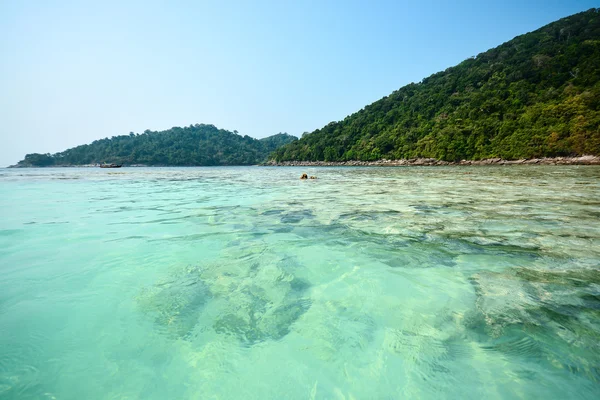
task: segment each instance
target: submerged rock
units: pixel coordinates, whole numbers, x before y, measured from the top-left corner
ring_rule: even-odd
[[[246,345],[251,345],[268,340],[280,340],[290,332],[293,324],[310,308],[311,302],[305,295],[310,286],[308,282],[291,273],[290,260],[280,259],[273,263],[267,263],[260,265],[241,279],[236,279],[227,298],[225,309],[212,325],[217,333],[233,336]]]
[[[242,342],[249,345],[264,341],[268,339],[274,340],[278,340],[287,335],[290,331],[292,324],[310,308],[310,301],[306,299],[287,300],[282,304],[278,306],[274,306],[270,303],[266,303],[261,299],[252,299],[253,303],[248,304],[246,308],[241,309],[236,312],[227,314],[217,319],[213,326],[216,332],[231,335],[236,337]]]
[[[274,256],[253,252],[246,254],[250,249],[238,248],[233,251],[241,253],[234,257],[230,254],[237,261],[209,264],[202,267],[189,267],[181,271],[176,271],[168,279],[142,291],[138,298],[138,302],[143,312],[151,316],[161,331],[175,338],[189,338],[194,331],[213,329],[216,333],[234,337],[246,345],[251,345],[268,340],[279,340],[289,333],[293,324],[310,308],[312,302],[304,296],[311,284],[289,272],[288,261]]]
[[[280,218],[280,222],[285,224],[294,223],[298,223],[305,219],[314,219],[314,215],[311,209],[300,209],[298,210],[292,210],[283,214]]]
[[[584,374],[600,379],[600,371],[587,363],[591,352],[600,359],[600,298],[599,294],[600,270],[580,268],[556,270],[543,270],[522,267],[509,269],[503,272],[485,272],[474,275],[471,279],[477,296],[476,309],[465,320],[467,330],[485,351],[499,352],[507,356],[546,362],[555,367],[570,368],[577,364]]]
[[[600,270],[590,269],[542,270],[520,267],[522,268],[511,268],[502,273],[488,272],[474,275],[471,279],[477,295],[477,309],[484,315],[490,334],[499,335],[505,327],[515,324],[527,327],[540,326],[557,323],[568,332],[584,331],[589,332],[596,330],[600,339],[600,320],[588,319],[593,316],[600,317],[600,300],[599,296]],[[573,342],[584,338],[573,338]]]
[[[201,312],[211,296],[208,286],[201,278],[199,269],[192,267],[178,272],[168,280],[143,290],[138,297],[138,303],[143,311],[147,314],[153,316],[155,322],[166,334],[178,337],[187,337],[196,325]]]

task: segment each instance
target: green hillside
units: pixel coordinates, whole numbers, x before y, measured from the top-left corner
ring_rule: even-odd
[[[186,166],[239,165],[251,165],[263,162],[277,147],[298,139],[294,136],[282,133],[259,140],[217,128],[212,125],[197,124],[182,128],[175,127],[165,131],[157,132],[147,130],[142,134],[130,134],[94,141],[93,143],[79,146],[54,154],[27,154],[24,159],[17,164],[18,167],[38,167],[66,165],[81,165],[103,163]]]
[[[310,161],[330,161],[396,159],[428,157],[449,161],[498,157],[508,159],[593,154],[600,155],[600,14],[597,8],[555,22],[533,32],[523,35],[416,83],[407,85],[339,122],[333,122],[274,152],[269,158],[279,161],[305,160]]]

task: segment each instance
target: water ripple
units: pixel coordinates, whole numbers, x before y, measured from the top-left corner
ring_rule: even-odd
[[[124,168],[116,173],[95,169],[4,170],[0,174],[0,206],[3,211],[0,241],[0,398],[145,398],[247,398],[371,398],[598,398],[600,394],[600,199],[599,168],[529,166],[525,168]],[[302,182],[297,177],[304,172],[320,177],[314,182]]]

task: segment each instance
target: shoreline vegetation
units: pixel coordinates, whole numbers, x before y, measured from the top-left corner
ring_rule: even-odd
[[[494,158],[479,160],[463,160],[456,162],[445,161],[432,158],[423,158],[392,160],[384,159],[373,161],[367,161],[353,160],[337,162],[325,161],[287,161],[277,162],[272,160],[262,165],[271,166],[302,166],[307,167],[370,166],[374,166],[378,167],[387,166],[391,167],[396,166],[477,166],[500,165],[600,165],[600,156],[586,155],[578,157],[560,157],[538,158],[511,160],[506,160],[499,158]]]

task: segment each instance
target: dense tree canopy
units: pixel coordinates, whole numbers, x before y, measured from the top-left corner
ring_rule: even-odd
[[[592,154],[600,155],[600,14],[597,8],[552,23],[536,31],[523,35],[415,84],[409,84],[341,121],[331,123],[274,152],[269,158],[279,161],[301,160],[326,161],[401,159],[428,157],[451,161],[500,157],[505,159]]]
[[[268,154],[280,146],[298,139],[285,133],[280,133],[260,140],[219,129],[212,125],[196,124],[185,128],[176,127],[160,132],[146,131],[142,134],[129,134],[95,141],[90,144],[78,146],[56,154],[28,154],[16,165],[21,166],[36,166],[81,165],[103,163],[158,165],[187,166],[236,165],[251,165],[260,163],[266,160]]]

